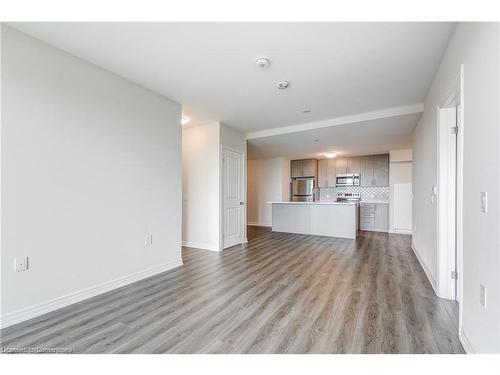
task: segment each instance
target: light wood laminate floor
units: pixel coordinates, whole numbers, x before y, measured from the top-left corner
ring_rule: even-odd
[[[184,266],[3,330],[1,334],[2,347],[68,347],[75,353],[464,353],[458,338],[456,323],[456,304],[437,298],[410,247],[411,236],[366,232],[361,232],[357,240],[293,234],[275,233],[266,228],[249,227],[249,244],[228,249],[222,253],[183,248]]]

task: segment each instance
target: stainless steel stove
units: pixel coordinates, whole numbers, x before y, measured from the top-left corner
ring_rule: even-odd
[[[360,193],[338,192],[340,193],[337,193],[337,197],[336,201],[339,202],[360,202],[361,198],[360,197]]]

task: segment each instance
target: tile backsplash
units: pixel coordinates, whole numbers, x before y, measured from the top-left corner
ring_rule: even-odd
[[[360,193],[362,202],[363,200],[374,201],[389,201],[390,188],[387,186],[379,187],[381,186],[351,186],[347,187],[340,187],[324,188],[320,188],[319,199],[321,201],[336,201],[337,193],[341,192]]]

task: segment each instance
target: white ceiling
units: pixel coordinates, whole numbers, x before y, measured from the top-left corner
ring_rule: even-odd
[[[191,117],[194,125],[213,120],[219,120],[246,133],[316,121],[423,102],[453,29],[454,23],[13,23],[12,26],[157,92],[182,104],[184,113]],[[347,143],[352,144],[351,153],[369,149],[374,152],[402,139],[407,143],[407,135],[399,134],[415,126],[416,115],[406,115],[396,124],[397,118],[380,119],[369,122],[335,127],[328,133],[329,147],[348,148]],[[291,142],[299,141],[297,150],[304,154],[313,152],[306,143],[302,144],[300,133],[294,133],[278,141],[274,138],[251,141],[255,150],[276,141],[276,148],[289,152],[281,143],[286,139]],[[271,67],[260,71],[253,62],[260,56],[270,57]],[[327,130],[319,129],[303,135],[308,138],[322,137]],[[290,80],[290,87],[283,91],[276,89],[276,81]],[[349,127],[364,131],[358,135],[342,133]],[[386,141],[374,142],[384,134],[388,135]],[[308,107],[312,112],[306,115],[300,111]],[[276,153],[274,146],[265,153]]]
[[[322,152],[334,152],[341,156],[365,155],[386,153],[394,149],[411,148],[411,133],[421,113],[413,113],[404,115],[381,118],[342,125],[318,128],[316,129],[262,137],[248,140],[248,158],[253,159],[283,156],[291,159],[310,158],[324,158]]]

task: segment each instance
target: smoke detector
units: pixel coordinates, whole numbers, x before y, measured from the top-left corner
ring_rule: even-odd
[[[281,90],[283,90],[287,88],[288,88],[289,84],[289,81],[281,81],[277,83],[277,88]]]
[[[261,58],[256,59],[256,64],[259,68],[263,69],[268,67],[270,64],[270,60],[268,58],[264,57],[259,57]]]

